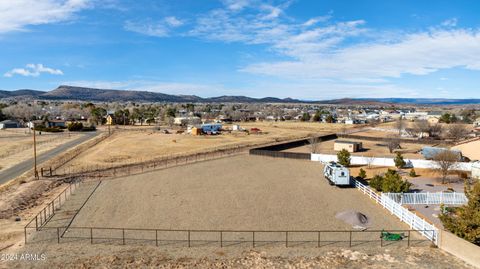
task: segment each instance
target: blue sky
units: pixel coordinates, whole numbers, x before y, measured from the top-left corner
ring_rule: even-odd
[[[136,1],[120,0],[0,0],[0,89],[7,90],[23,89],[51,90],[62,84],[117,89],[145,90],[174,94],[193,94],[205,97],[224,95],[270,96],[315,99],[375,97],[452,98],[480,98],[480,2],[473,0],[441,1],[375,0],[353,1],[329,0],[316,1],[296,0],[291,1],[223,0]]]

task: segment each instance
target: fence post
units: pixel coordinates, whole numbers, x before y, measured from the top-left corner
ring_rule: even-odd
[[[410,245],[410,237],[411,233],[409,229],[408,234],[407,247],[411,246]]]
[[[155,230],[155,235],[156,245],[158,248],[158,230]]]
[[[44,177],[44,172],[43,167],[41,167],[40,172],[41,172],[41,176]]]
[[[60,241],[60,234],[58,226],[57,228],[57,242],[59,245]]]
[[[191,247],[191,237],[190,230],[188,230],[188,247]]]
[[[25,242],[25,246],[27,243],[27,228],[25,225],[24,229],[24,233],[25,241],[24,239]]]
[[[383,233],[382,232],[380,237],[381,239],[381,247],[383,247]]]
[[[122,240],[124,246],[125,244],[125,230],[123,227],[122,232]]]
[[[317,243],[317,247],[320,247],[321,237],[321,233],[322,232],[318,231],[318,238],[316,239],[318,239]]]
[[[350,231],[349,234],[349,246],[351,249],[352,245],[352,231]]]
[[[50,176],[52,176],[52,167],[50,165]]]
[[[38,213],[35,217],[35,223],[36,229],[38,232]]]
[[[223,247],[223,233],[224,232],[220,231],[220,246]]]
[[[253,231],[252,234],[252,245],[254,249],[255,247],[255,231]]]
[[[90,241],[92,245],[93,243],[93,228],[90,228]]]
[[[285,240],[286,244],[287,249],[288,247],[288,231],[286,231],[286,242]]]

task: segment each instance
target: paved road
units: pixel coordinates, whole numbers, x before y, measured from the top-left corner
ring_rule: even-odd
[[[39,170],[38,165],[73,147],[86,141],[100,134],[100,132],[88,132],[76,139],[68,142],[57,147],[53,149],[43,153],[37,156],[37,166]],[[29,170],[33,168],[34,161],[33,157],[29,159],[19,163],[16,165],[2,171],[0,171],[0,185],[5,183],[12,179],[17,177]]]

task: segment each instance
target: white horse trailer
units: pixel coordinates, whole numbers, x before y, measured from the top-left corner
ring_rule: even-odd
[[[349,169],[335,162],[330,162],[325,165],[324,170],[324,174],[325,178],[329,181],[330,185],[343,186],[347,186],[351,185]]]

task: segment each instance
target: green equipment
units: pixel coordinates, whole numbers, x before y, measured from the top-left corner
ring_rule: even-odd
[[[386,241],[399,241],[404,239],[405,237],[406,236],[402,233],[398,234],[399,233],[393,233],[387,232],[383,230],[382,231],[380,237],[382,239]]]

